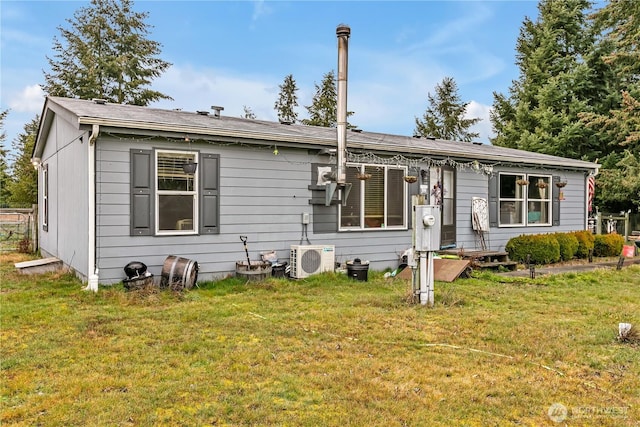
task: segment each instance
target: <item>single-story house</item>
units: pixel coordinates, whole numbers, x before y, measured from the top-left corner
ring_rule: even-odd
[[[336,188],[331,185],[336,166],[336,129],[223,116],[220,106],[210,111],[192,112],[107,103],[103,101],[49,97],[45,100],[33,156],[38,169],[39,247],[43,256],[57,257],[84,279],[112,285],[126,278],[122,268],[131,261],[145,262],[152,274],[159,275],[166,257],[173,255],[197,261],[201,281],[233,274],[237,262],[247,258],[240,236],[246,236],[250,258],[259,259],[260,252],[275,251],[280,260],[289,261],[291,245],[332,245],[337,263],[359,258],[370,262],[370,269],[396,268],[400,256],[412,243],[412,195],[424,195],[427,204],[441,205],[441,248],[479,249],[481,237],[488,250],[503,250],[509,238],[522,234],[585,230],[588,216],[587,179],[598,172],[598,164],[482,144],[376,133],[352,129],[347,132],[345,161],[347,185]]]

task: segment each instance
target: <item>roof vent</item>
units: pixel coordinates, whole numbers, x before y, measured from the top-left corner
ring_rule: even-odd
[[[209,112],[208,111],[204,111],[200,110],[201,111],[197,111],[195,112],[199,115],[208,116],[209,114]]]
[[[436,140],[436,137],[432,136],[427,136],[426,138],[430,140]]]
[[[483,143],[481,142],[475,141],[471,142],[475,145],[483,145]]]
[[[285,125],[289,125],[293,124],[293,122],[285,120],[279,120],[279,123]]]
[[[214,112],[214,117],[216,118],[220,118],[221,114],[221,110],[222,112],[224,109],[224,107],[220,106],[211,106],[211,108]]]
[[[362,131],[362,129],[356,128],[351,128],[351,131],[357,133],[361,133]]]
[[[104,105],[108,102],[107,101],[106,99],[97,98],[93,98],[92,101],[96,104],[100,105]]]
[[[421,135],[419,134],[415,134],[414,133],[413,138],[420,139],[421,137]]]

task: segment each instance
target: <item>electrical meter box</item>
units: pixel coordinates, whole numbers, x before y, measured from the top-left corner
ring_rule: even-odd
[[[418,251],[438,251],[440,248],[441,226],[441,210],[440,206],[434,205],[415,205],[415,249]]]

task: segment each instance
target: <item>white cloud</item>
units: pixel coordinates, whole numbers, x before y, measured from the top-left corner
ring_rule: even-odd
[[[161,108],[180,108],[186,111],[209,110],[212,105],[224,106],[223,115],[239,117],[243,114],[243,106],[249,107],[256,115],[258,119],[274,120],[276,115],[273,109],[273,105],[277,96],[278,84],[264,77],[244,76],[228,71],[213,69],[196,69],[189,67],[183,68],[174,66],[154,82],[154,88],[173,97],[175,101],[161,101],[154,105]]]
[[[254,1],[254,5],[252,17],[252,22],[254,23],[260,19],[263,16],[270,14],[273,10],[266,4],[264,0],[256,0],[258,1]]]
[[[489,138],[496,136],[492,129],[490,118],[491,107],[486,105],[481,104],[475,101],[471,101],[467,106],[465,117],[466,119],[475,118],[481,118],[482,120],[470,128],[470,131],[480,133],[479,140],[484,143],[489,143]]]
[[[9,102],[9,105],[11,109],[17,112],[39,113],[42,109],[45,94],[42,89],[37,83],[26,87],[19,93],[14,95]]]

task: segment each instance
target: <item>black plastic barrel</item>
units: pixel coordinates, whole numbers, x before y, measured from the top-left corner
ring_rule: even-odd
[[[358,257],[352,261],[347,261],[347,275],[351,278],[360,281],[368,281],[368,276],[369,262],[367,261],[362,262]]]
[[[160,286],[163,288],[169,288],[173,290],[191,289],[196,283],[198,274],[198,263],[192,260],[171,255],[167,257],[163,265],[161,276],[161,281]]]
[[[272,276],[275,277],[280,278],[284,278],[285,276],[286,268],[288,264],[287,262],[283,262],[285,263],[273,264],[272,267]]]

